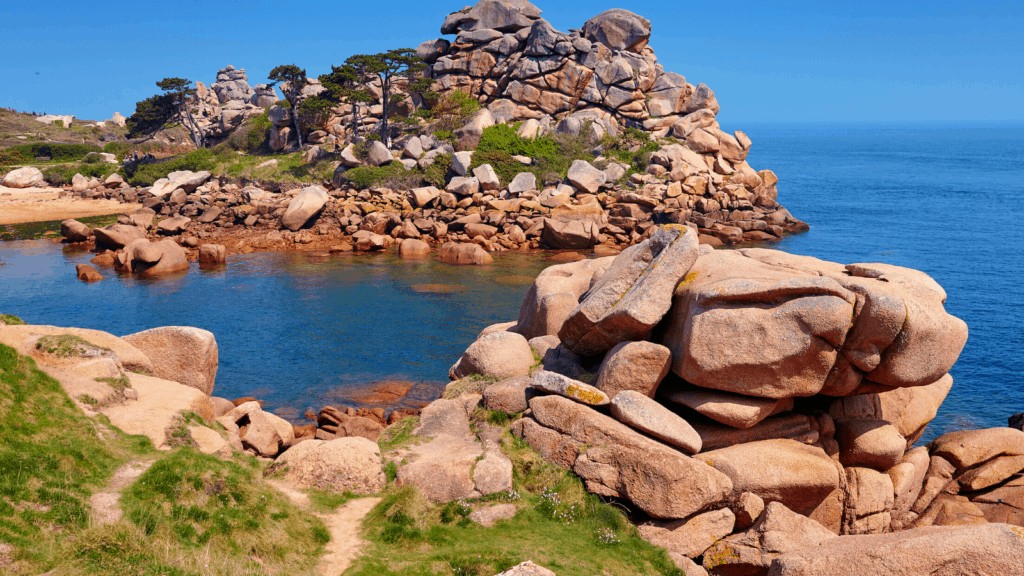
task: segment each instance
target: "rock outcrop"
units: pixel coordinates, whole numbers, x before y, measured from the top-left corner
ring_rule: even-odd
[[[924,560],[905,557],[960,535],[972,542],[964,558],[983,557],[989,549],[965,525],[992,523],[1024,524],[1024,432],[1010,428],[952,432],[923,447],[913,448],[954,383],[948,373],[967,340],[966,324],[945,312],[946,292],[922,272],[883,264],[839,264],[762,249],[716,251],[693,242],[677,250],[691,233],[668,228],[615,257],[552,267],[539,275],[524,301],[519,322],[510,329],[527,335],[542,359],[528,387],[523,379],[509,379],[484,390],[485,402],[524,413],[512,430],[547,459],[581,476],[591,492],[623,501],[652,520],[640,532],[675,555],[702,562],[711,574],[833,574],[842,558],[875,545],[861,536],[908,530],[891,541],[878,535],[879,549],[891,542],[894,566],[907,566],[910,573],[955,573],[963,565],[945,552]],[[621,308],[644,318],[626,330],[602,327],[602,320]],[[865,572],[886,572],[883,556],[864,555]],[[984,574],[1000,574],[1001,564],[980,562]],[[994,525],[988,529],[995,540],[1013,532]],[[579,381],[597,368],[597,387]]]

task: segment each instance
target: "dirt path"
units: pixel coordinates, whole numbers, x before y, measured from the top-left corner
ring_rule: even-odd
[[[106,487],[100,492],[93,494],[90,499],[92,521],[94,525],[106,525],[115,523],[121,519],[123,513],[120,504],[122,491],[136,480],[152,466],[153,461],[133,461],[123,465],[116,471]]]
[[[53,221],[75,218],[121,213],[131,206],[112,200],[93,200],[74,197],[60,197],[62,190],[57,188],[45,188],[13,189],[0,186],[0,225]]]
[[[325,523],[331,537],[330,542],[326,545],[324,555],[321,559],[319,570],[320,576],[341,576],[358,556],[365,543],[360,536],[361,524],[366,515],[380,502],[380,498],[358,498],[350,501],[333,512],[326,514],[314,514]],[[272,480],[267,483],[284,494],[296,505],[308,510],[310,505],[310,500],[306,494],[279,480]]]

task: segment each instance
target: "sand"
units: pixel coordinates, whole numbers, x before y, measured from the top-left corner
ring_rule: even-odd
[[[70,196],[60,197],[63,191],[59,188],[42,188],[14,189],[0,186],[0,225],[16,224],[51,221],[121,213],[128,206],[114,200],[88,200]]]

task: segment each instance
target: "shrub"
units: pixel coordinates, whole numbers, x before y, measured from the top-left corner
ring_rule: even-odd
[[[104,163],[98,164],[83,164],[85,163],[56,166],[50,167],[43,170],[43,174],[46,181],[52,185],[59,186],[70,184],[75,174],[81,174],[86,177],[95,177],[101,180],[118,171],[118,166],[113,164]]]
[[[451,169],[452,161],[451,155],[445,154],[439,154],[434,158],[434,162],[423,171],[423,181],[429,185],[442,189],[446,187],[447,176]]]
[[[553,183],[564,178],[573,161],[578,159],[593,160],[594,156],[589,142],[586,137],[561,134],[550,136],[543,136],[533,140],[524,139],[518,136],[516,127],[505,124],[499,124],[485,129],[473,157],[473,168],[490,163],[502,181],[507,183],[520,172],[533,172],[543,183]],[[533,166],[525,166],[512,157],[517,155],[531,157],[534,161]]]
[[[165,177],[172,172],[186,170],[194,171],[211,170],[216,167],[216,155],[209,149],[199,149],[188,153],[153,163],[138,165],[128,179],[130,184],[138,186],[150,186],[158,180]]]
[[[430,116],[436,120],[433,128],[437,131],[452,131],[465,125],[482,107],[479,101],[471,95],[458,90],[454,90],[444,94],[431,110]]]
[[[619,137],[606,136],[602,141],[603,155],[630,165],[627,175],[636,172],[643,172],[650,163],[651,156],[660,148],[659,143],[651,139],[648,133],[636,128],[626,128]]]
[[[252,153],[258,153],[264,151],[264,146],[268,139],[268,133],[272,126],[268,112],[264,112],[258,116],[246,120],[235,130],[231,133],[225,143],[232,149]]]
[[[409,171],[399,162],[394,162],[381,166],[363,166],[351,169],[342,174],[341,179],[360,189],[364,189],[379,186],[384,186],[401,189],[417,187],[423,180],[423,173],[418,171]]]
[[[35,143],[13,146],[0,151],[0,165],[28,164],[36,162],[37,158],[48,158],[54,162],[73,162],[83,160],[89,153],[102,151],[99,147],[94,145],[78,144]]]

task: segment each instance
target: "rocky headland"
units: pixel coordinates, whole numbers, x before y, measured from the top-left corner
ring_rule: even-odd
[[[322,128],[306,135],[301,152],[306,162],[335,166],[333,177],[300,185],[215,174],[208,170],[174,170],[147,185],[132,185],[130,173],[155,159],[134,158],[124,171],[104,177],[76,175],[64,186],[69,195],[114,200],[127,204],[119,229],[102,233],[97,245],[120,249],[113,237],[169,237],[198,259],[198,244],[223,244],[229,253],[257,250],[310,249],[373,252],[405,246],[401,254],[447,253],[453,262],[486,263],[487,253],[538,248],[589,250],[610,254],[646,239],[658,224],[684,224],[697,232],[702,243],[715,246],[773,241],[808,228],[778,203],[778,179],[771,170],[756,170],[745,161],[753,143],[743,132],[724,132],[715,118],[720,108],[712,89],[663,68],[649,44],[652,23],[626,10],[612,10],[586,21],[578,31],[556,31],[530,2],[484,0],[446,18],[440,31],[449,37],[426,42],[417,49],[435,105],[413,92],[408,78],[396,80],[390,113],[400,117],[386,140],[374,139],[384,119],[382,104],[357,105],[343,102],[332,108]],[[190,112],[210,143],[227,140],[256,116],[266,114],[270,150],[297,150],[292,109],[278,101],[271,85],[250,86],[244,70],[227,67],[209,87],[198,83]],[[7,186],[43,185],[43,172],[28,166],[6,176]],[[454,100],[466,105],[470,114],[442,116],[439,106]],[[313,98],[325,90],[318,80],[309,79],[297,99]],[[362,86],[376,98],[382,98],[379,80]],[[272,155],[261,166],[278,164]]]

